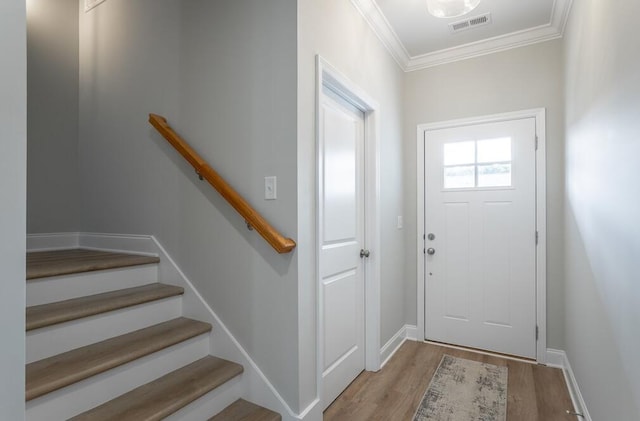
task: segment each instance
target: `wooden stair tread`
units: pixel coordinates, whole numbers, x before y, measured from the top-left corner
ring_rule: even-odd
[[[210,331],[210,324],[186,318],[177,318],[172,320],[79,348],[26,365],[26,401],[30,400],[140,358]]]
[[[243,372],[243,367],[238,364],[211,356],[208,356],[150,382],[71,419],[75,421],[99,421],[104,420],[133,421],[151,421],[160,420],[170,415]]]
[[[156,283],[142,286],[103,293],[52,303],[28,307],[26,311],[26,331],[53,325],[128,307],[183,294],[185,289],[175,286]]]
[[[68,249],[64,250],[33,252],[27,253],[27,259],[26,276],[27,280],[47,277],[118,268],[140,265],[159,263],[159,257],[92,250],[82,249]]]
[[[242,399],[240,398],[217,415],[209,419],[209,421],[281,421],[281,416],[277,413]]]

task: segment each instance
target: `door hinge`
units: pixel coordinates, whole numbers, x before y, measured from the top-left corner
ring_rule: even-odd
[[[539,338],[539,328],[536,324],[535,332],[535,336],[537,342]]]
[[[535,137],[535,150],[538,150],[539,144],[539,139],[537,135]]]
[[[538,245],[539,241],[539,233],[540,232],[536,231],[535,236],[535,244]]]

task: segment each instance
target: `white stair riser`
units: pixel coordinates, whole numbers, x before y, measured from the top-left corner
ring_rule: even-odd
[[[243,387],[242,376],[238,376],[222,385],[173,414],[163,420],[166,421],[199,421],[206,420],[217,414],[234,402],[243,395]]]
[[[170,320],[182,316],[182,301],[181,296],[169,298],[122,309],[30,331],[26,334],[26,358],[28,363],[46,358],[74,349]]]
[[[209,354],[209,335],[205,334],[116,368],[30,401],[26,403],[26,421],[40,421],[63,420],[88,410],[177,369],[206,356]]]
[[[27,306],[39,305],[111,291],[139,286],[157,282],[158,278],[158,268],[156,264],[114,269],[37,279],[27,281],[26,290],[26,300]]]

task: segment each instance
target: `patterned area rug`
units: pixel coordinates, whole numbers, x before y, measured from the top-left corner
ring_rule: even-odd
[[[414,421],[432,420],[437,421],[506,421],[507,394],[507,382],[508,376],[507,367],[488,364],[444,355],[432,379],[414,418]]]

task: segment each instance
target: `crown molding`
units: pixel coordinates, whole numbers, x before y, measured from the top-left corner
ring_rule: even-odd
[[[407,72],[414,71],[449,63],[464,60],[533,44],[548,41],[562,37],[562,34],[550,24],[540,26],[471,43],[422,55],[411,57],[408,65],[403,69]]]
[[[362,15],[398,64],[406,72],[414,71],[444,64],[472,58],[555,39],[562,38],[573,0],[554,0],[551,18],[548,24],[515,32],[421,55],[410,56],[403,44],[374,0],[350,0]]]
[[[411,57],[394,30],[377,4],[375,0],[351,0],[352,3],[363,17],[400,67],[404,70],[408,67]]]

